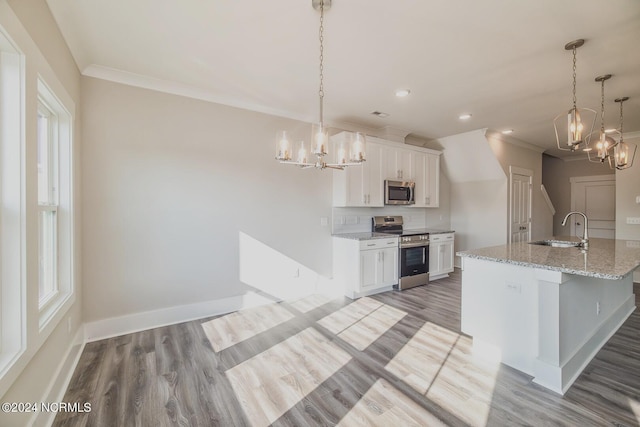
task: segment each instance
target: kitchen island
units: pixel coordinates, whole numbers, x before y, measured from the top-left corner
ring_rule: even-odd
[[[599,350],[635,309],[635,299],[633,293],[633,270],[640,265],[640,242],[608,239],[590,239],[588,251],[577,247],[558,247],[526,243],[517,243],[459,252],[462,259],[462,287],[461,330],[473,338],[475,352],[499,358],[505,364],[533,376],[533,381],[560,394],[566,391]],[[553,237],[546,242],[580,242],[574,237]]]

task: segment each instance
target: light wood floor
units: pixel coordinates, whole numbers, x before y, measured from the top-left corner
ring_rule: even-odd
[[[87,344],[63,401],[92,403],[92,412],[80,414],[58,414],[54,426],[363,426],[514,426],[640,426],[640,315],[636,311],[598,354],[564,397],[533,384],[529,376],[502,365],[475,360],[471,355],[471,339],[460,332],[460,274],[457,270],[451,277],[403,292],[389,292],[353,301],[347,299],[329,300],[317,295],[299,300],[250,309],[232,314],[155,329]],[[639,284],[633,289],[640,294]]]

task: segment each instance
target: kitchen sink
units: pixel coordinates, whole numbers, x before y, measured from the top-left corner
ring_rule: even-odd
[[[553,240],[543,240],[539,241],[531,242],[528,244],[537,245],[554,247],[563,248],[576,247],[580,247],[582,243],[578,242],[561,241]]]

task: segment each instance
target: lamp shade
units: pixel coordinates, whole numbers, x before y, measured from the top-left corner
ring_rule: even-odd
[[[350,162],[354,163],[358,163],[362,162],[366,160],[366,138],[364,133],[356,132],[352,136],[350,147]]]
[[[288,132],[283,130],[278,132],[276,136],[276,154],[275,159],[282,161],[290,161],[292,158],[292,145],[289,137]]]

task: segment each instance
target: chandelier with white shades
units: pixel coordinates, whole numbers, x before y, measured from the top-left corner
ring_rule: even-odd
[[[320,46],[319,87],[319,122],[312,125],[311,142],[308,147],[304,141],[300,141],[294,146],[288,131],[279,131],[276,138],[276,158],[280,163],[296,165],[303,168],[332,169],[343,169],[347,166],[360,165],[365,159],[366,139],[364,133],[349,133],[349,137],[337,143],[335,150],[335,162],[327,163],[325,159],[329,152],[329,138],[328,129],[325,125],[323,114],[324,88],[323,80],[324,52],[324,12],[330,8],[332,0],[312,0],[312,6],[320,12],[319,38]]]

